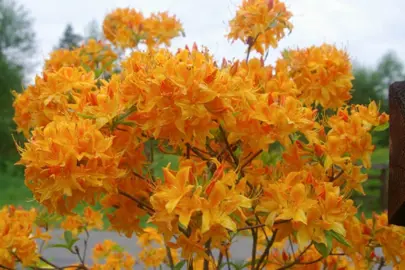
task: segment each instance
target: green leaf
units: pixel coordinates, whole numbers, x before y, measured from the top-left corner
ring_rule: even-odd
[[[326,244],[326,245],[323,243],[319,243],[315,242],[314,245],[317,250],[324,258],[328,256],[331,252],[332,248],[332,243],[333,239],[332,235],[327,232],[325,232]]]
[[[64,234],[64,238],[66,243],[66,247],[70,250],[71,250],[73,245],[79,240],[79,238],[75,238],[73,237],[72,232],[68,231],[65,231]]]
[[[319,243],[315,242],[314,245],[317,250],[324,258],[328,256],[330,254],[330,250],[328,250],[327,246],[325,244],[321,243]]]
[[[174,269],[177,270],[181,270],[184,265],[185,265],[186,261],[184,260],[182,261],[181,261],[174,266]]]
[[[384,131],[385,130],[389,128],[389,122],[386,122],[386,123],[375,127],[373,130],[373,131],[378,132]]]
[[[97,69],[93,72],[95,73],[95,78],[99,78],[101,76],[104,71],[104,69]]]
[[[73,239],[73,237],[72,232],[68,231],[65,231],[64,234],[64,238],[66,243],[70,243]]]
[[[340,243],[348,247],[350,247],[351,246],[344,237],[340,234],[332,230],[325,232],[329,234]]]
[[[82,62],[81,65],[87,72],[90,72],[92,69],[86,64]]]
[[[69,249],[67,245],[63,244],[51,244],[53,245],[49,245],[48,248],[62,248]]]
[[[112,251],[120,252],[124,252],[126,250],[124,248],[119,245],[115,245],[112,247]]]

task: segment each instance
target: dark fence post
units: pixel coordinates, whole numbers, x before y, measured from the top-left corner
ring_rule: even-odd
[[[380,178],[381,183],[380,190],[381,207],[383,210],[387,210],[388,208],[388,189],[387,168],[383,168],[381,169]]]
[[[389,198],[388,209],[389,223],[394,225],[405,226],[405,203],[404,205],[405,197],[405,81],[400,82],[396,82],[390,85],[389,92],[390,133],[389,175],[389,182],[388,186],[389,192]]]

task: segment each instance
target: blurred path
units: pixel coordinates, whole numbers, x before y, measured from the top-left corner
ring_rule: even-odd
[[[86,262],[90,265],[92,264],[92,248],[96,245],[94,244],[102,242],[106,239],[109,239],[117,243],[130,253],[136,256],[140,251],[140,247],[138,247],[136,237],[128,238],[120,235],[114,232],[102,231],[90,231],[90,237],[88,246]],[[67,266],[78,262],[77,257],[64,249],[58,248],[51,248],[53,249],[48,249],[43,252],[44,257],[50,260],[59,266]],[[230,250],[233,261],[241,261],[248,257],[249,259],[251,252],[252,240],[247,237],[237,237]],[[55,230],[52,234],[53,238],[50,243],[63,243],[63,230]],[[80,240],[77,244],[81,251],[83,248],[83,240]],[[135,269],[144,269],[144,267],[136,264]],[[381,250],[377,250],[377,255],[381,256]],[[391,269],[393,267],[385,267],[381,269]],[[58,239],[62,239],[59,242]]]

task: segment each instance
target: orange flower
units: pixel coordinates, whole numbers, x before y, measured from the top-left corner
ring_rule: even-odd
[[[35,231],[35,220],[38,213],[33,209],[28,211],[20,209],[16,209],[12,206],[4,206],[0,211],[0,265],[6,267],[14,269],[18,261],[21,260],[22,266],[27,267],[33,265],[39,262],[39,256],[35,240],[40,238],[33,234]]]
[[[298,96],[308,105],[315,103],[321,105],[325,108],[336,108],[341,106],[351,98],[350,92],[352,88],[351,82],[354,78],[352,74],[352,67],[349,61],[349,58],[346,52],[328,44],[324,44],[318,47],[313,46],[309,48],[300,50],[290,50],[285,55],[291,77],[295,83],[298,89],[302,93]]]
[[[289,29],[291,32],[292,25],[289,21],[292,15],[289,11],[286,10],[285,4],[277,0],[272,0],[270,5],[266,0],[244,0],[238,10],[235,17],[229,22],[231,30],[227,38],[234,40],[240,40],[263,55],[270,46],[276,49],[279,40],[284,37],[285,33],[284,34],[285,29]]]
[[[50,210],[68,214],[82,199],[93,204],[96,195],[105,190],[111,189],[111,180],[122,177],[126,172],[118,169],[119,155],[112,150],[112,138],[104,136],[95,126],[91,120],[79,120],[74,122],[60,121],[51,122],[44,128],[39,128],[34,131],[33,136],[21,151],[21,159],[17,164],[26,165],[25,175],[26,179],[25,183],[33,192],[35,197]]]

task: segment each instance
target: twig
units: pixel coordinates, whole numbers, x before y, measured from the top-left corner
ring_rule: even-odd
[[[262,32],[258,33],[253,41],[249,43],[248,51],[247,52],[246,63],[248,63],[251,50],[259,37],[261,33]]]
[[[235,167],[238,167],[239,163],[239,162],[234,153],[232,150],[232,149],[227,139],[226,133],[225,132],[222,126],[220,124],[219,129],[222,135],[228,151],[231,156],[233,161],[235,165]]]
[[[56,269],[61,269],[60,267],[56,265],[44,258],[45,257],[40,256],[39,259],[45,263],[55,268]]]
[[[135,172],[132,172],[134,175],[142,179],[143,180],[147,180],[145,177]]]
[[[263,225],[262,227],[260,227],[266,239],[267,244],[270,240],[268,237],[268,236],[264,227]],[[255,217],[258,223],[260,224],[260,220],[258,215],[256,214],[255,213]]]
[[[80,261],[82,266],[83,266],[85,265],[84,258],[81,256],[80,251],[78,246],[76,244],[75,248],[75,252],[78,257]]]
[[[90,235],[87,229],[88,228],[85,228],[86,238],[85,240],[84,238],[84,245],[83,258],[84,263],[86,259],[88,245],[88,241],[90,237]]]
[[[288,238],[289,240],[289,242],[291,249],[294,259],[295,261],[296,259],[294,248],[293,245],[290,234]]]
[[[251,269],[254,270],[255,265],[256,261],[257,243],[258,237],[257,233],[257,229],[253,228],[251,228],[252,235],[253,239],[252,254],[251,265]],[[260,260],[259,263],[260,265]]]
[[[223,254],[221,250],[219,252],[218,259],[217,270],[220,270],[221,268],[222,261],[223,259]]]
[[[251,225],[240,228],[236,231],[239,231],[237,232],[245,230],[258,228],[266,226],[265,224],[258,224],[254,225]]]
[[[316,263],[321,261],[325,258],[322,256],[317,259],[309,262],[298,262],[295,264],[300,265],[308,265]]]
[[[187,143],[186,146],[186,158],[189,159],[190,159],[190,152],[191,148],[190,144]]]
[[[343,176],[344,170],[339,171],[339,172],[335,177],[334,174],[334,167],[332,164],[332,174],[329,178],[332,183],[334,181],[337,180],[342,174]]]
[[[383,257],[381,257],[380,263],[378,267],[378,270],[380,270],[384,267],[385,263],[385,258]]]
[[[248,165],[249,165],[250,162],[263,152],[263,150],[260,150],[257,152],[252,156],[244,163],[243,164],[240,169],[241,171]]]
[[[173,270],[174,268],[174,263],[170,248],[168,248],[170,247],[166,245],[166,247],[167,255],[170,267]]]
[[[210,252],[211,238],[205,243],[205,247],[207,255],[209,255]],[[205,270],[209,270],[209,259],[208,261],[205,257],[204,259],[203,268]]]
[[[305,264],[307,263],[300,262],[301,257],[304,255],[307,250],[311,247],[313,243],[311,242],[298,256],[293,262],[286,265],[277,269],[278,270],[282,270],[287,269],[297,264]],[[317,260],[322,260],[323,258],[323,257],[321,258],[316,260],[308,264],[311,264],[317,262],[319,261]]]
[[[213,148],[209,145],[209,141],[207,137],[206,144],[206,148],[208,151],[210,155],[215,156],[218,154],[212,149]]]
[[[186,144],[187,148],[187,158],[191,157],[190,156],[189,150],[190,152],[190,150],[199,157],[203,160],[207,161],[210,159],[206,157],[204,157],[204,156],[197,148],[193,147],[188,143]]]
[[[240,228],[236,231],[239,231],[237,232],[250,229],[255,228],[265,227],[267,225],[265,224],[261,223],[259,224],[248,226],[247,226]],[[289,220],[279,220],[274,222],[275,225],[280,224],[286,223],[291,221],[291,219],[287,219]]]
[[[262,255],[259,260],[259,262],[257,266],[257,270],[260,270],[261,268],[261,266],[264,262],[266,257],[268,256],[270,249],[275,241],[278,231],[278,229],[276,229],[273,233],[271,240],[268,242],[266,247]]]
[[[226,249],[226,258],[227,262],[228,270],[231,270],[230,261],[228,249]]]
[[[227,149],[225,146],[216,157],[219,161],[220,158]],[[215,163],[211,162],[211,163],[208,167],[209,171],[212,172],[213,172],[215,168],[214,167],[216,166]]]
[[[154,209],[147,205],[143,202],[129,194],[121,190],[118,190],[119,194],[124,196],[136,202],[140,208],[141,208],[150,212],[149,214],[153,214],[155,212]]]

